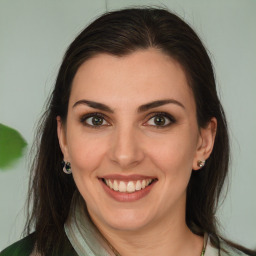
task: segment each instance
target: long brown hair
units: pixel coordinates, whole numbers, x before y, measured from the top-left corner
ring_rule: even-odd
[[[196,234],[209,233],[213,244],[219,249],[219,236],[215,214],[225,179],[227,175],[229,163],[229,140],[225,115],[217,94],[213,68],[207,52],[200,39],[190,26],[177,16],[166,10],[151,8],[136,8],[111,12],[101,16],[81,32],[68,48],[59,71],[54,89],[49,100],[46,111],[41,120],[37,134],[36,149],[36,155],[33,162],[28,202],[32,209],[27,222],[26,229],[27,233],[34,225],[37,248],[41,253],[46,254],[54,248],[58,248],[65,239],[63,225],[68,215],[72,196],[76,187],[71,175],[69,176],[63,173],[61,165],[63,158],[57,136],[56,117],[60,116],[65,123],[67,113],[68,103],[73,79],[78,69],[83,62],[100,53],[106,53],[118,56],[124,56],[137,50],[151,47],[159,49],[179,62],[184,68],[189,85],[193,92],[196,104],[198,127],[204,127],[214,116],[217,120],[218,126],[214,148],[205,166],[201,171],[193,172],[187,190],[186,221],[189,228]],[[248,254],[253,253],[247,250]]]

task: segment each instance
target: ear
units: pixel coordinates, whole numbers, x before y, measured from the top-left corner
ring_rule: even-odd
[[[193,170],[198,170],[201,168],[198,164],[198,161],[206,161],[209,157],[213,149],[215,139],[217,128],[217,121],[215,117],[213,117],[209,122],[206,127],[202,128],[200,128],[200,132],[198,140],[197,148],[195,156],[193,162]]]
[[[57,122],[57,133],[60,147],[64,157],[63,161],[69,161],[69,157],[67,144],[66,137],[66,130],[62,120],[60,116],[57,116],[56,120]]]

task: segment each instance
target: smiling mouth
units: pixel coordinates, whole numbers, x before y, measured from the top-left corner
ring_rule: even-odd
[[[112,190],[123,193],[134,193],[134,192],[142,190],[151,185],[154,182],[158,180],[156,179],[145,179],[133,181],[123,181],[112,179],[106,179],[102,178],[102,181]]]

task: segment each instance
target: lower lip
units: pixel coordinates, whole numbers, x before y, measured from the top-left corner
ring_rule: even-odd
[[[155,180],[154,182],[143,189],[131,193],[123,192],[116,191],[112,189],[111,189],[104,183],[102,179],[99,179],[100,183],[101,182],[104,189],[109,196],[117,201],[122,202],[131,202],[136,201],[143,198],[147,195],[148,195],[151,190],[156,182]]]

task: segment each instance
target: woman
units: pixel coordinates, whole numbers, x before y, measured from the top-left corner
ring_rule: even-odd
[[[27,228],[28,235],[34,224],[35,232],[3,251],[0,255],[175,255],[205,256],[226,255],[254,255],[254,252],[223,240],[218,231],[215,216],[216,209],[228,169],[229,155],[229,146],[227,128],[224,112],[217,96],[212,65],[205,49],[194,31],[177,16],[161,9],[127,9],[106,14],[99,18],[86,28],[72,43],[65,54],[47,110],[43,116],[38,135],[38,151],[32,167],[32,175],[29,201],[32,205],[32,212],[28,219]]]

